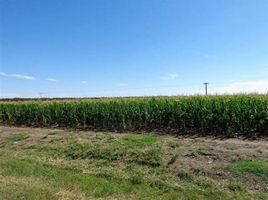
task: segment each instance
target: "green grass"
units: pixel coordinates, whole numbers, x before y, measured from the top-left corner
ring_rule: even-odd
[[[175,163],[178,158],[178,155],[173,155],[169,161],[168,164],[170,165],[174,163]]]
[[[3,141],[9,141],[9,145],[2,146],[0,156],[0,199],[6,199],[10,200],[23,199],[31,200],[38,199],[131,199],[152,199],[171,200],[175,199],[190,200],[198,199],[209,200],[220,199],[224,200],[265,199],[265,188],[267,184],[267,164],[260,161],[246,161],[228,164],[227,170],[231,172],[229,176],[219,184],[219,180],[201,173],[197,174],[193,171],[195,166],[180,168],[174,172],[173,169],[184,160],[194,159],[179,153],[185,146],[177,140],[153,135],[94,133],[89,133],[82,136],[78,134],[66,135],[61,133],[60,137],[57,133],[48,136],[43,140],[44,133],[32,140],[33,134],[12,134]],[[244,176],[251,176],[256,178],[255,183],[261,186],[260,190],[253,190],[244,183]],[[12,142],[21,141],[28,137],[23,144],[17,145]],[[197,148],[199,153],[209,149]],[[12,144],[15,148],[9,148]]]
[[[18,177],[13,177],[10,176],[6,177],[0,177],[0,198],[6,200],[27,199],[32,200],[37,199],[42,200],[53,199],[57,199],[56,191],[55,188],[50,187],[42,182],[39,181],[35,179]]]
[[[160,143],[158,138],[154,136],[150,136],[132,135],[126,136],[119,140],[114,137],[109,135],[105,137],[97,142],[93,143],[79,143],[75,141],[68,144],[64,147],[63,152],[64,156],[71,159],[95,159],[111,161],[120,161],[128,163],[136,163],[136,164],[152,166],[153,167],[161,165],[162,159],[161,143]]]
[[[164,185],[159,181],[149,182],[150,184],[143,179],[141,174],[136,173],[132,174],[130,179],[118,179],[105,176],[94,176],[89,174],[85,174],[81,171],[72,169],[60,168],[53,166],[43,164],[30,160],[21,159],[14,157],[5,157],[1,156],[0,164],[1,170],[1,174],[6,177],[21,177],[41,180],[47,187],[38,187],[28,188],[23,192],[21,188],[15,192],[20,193],[20,198],[23,197],[31,199],[35,199],[34,194],[41,191],[41,198],[45,191],[48,191],[47,196],[54,200],[53,194],[57,193],[61,188],[65,188],[71,191],[79,191],[87,196],[91,196],[97,198],[104,197],[131,195],[135,195],[137,199],[172,199],[176,198],[187,199],[192,199],[196,197],[198,199],[213,199],[218,198],[228,199],[228,195],[216,188],[213,184],[202,182],[193,183],[189,182],[183,185],[183,188],[169,187]],[[9,195],[12,188],[8,187],[6,191],[2,189],[4,194],[8,193]],[[18,194],[11,194],[14,195],[14,199],[18,199]],[[135,172],[132,168],[131,173]]]
[[[159,142],[159,137],[158,137],[151,135],[130,135],[123,137],[123,139],[124,144],[125,144],[129,146],[141,146],[141,147],[153,144],[157,142]]]
[[[80,170],[68,168],[61,168],[36,162],[28,159],[20,159],[16,157],[5,157],[1,156],[0,165],[0,171],[3,176],[7,177],[28,178],[41,180],[43,184],[47,185],[47,188],[43,188],[44,191],[48,190],[48,196],[55,200],[55,194],[64,188],[66,190],[75,191],[79,191],[89,197],[102,198],[114,196],[115,197],[123,197],[126,195],[135,195],[137,200],[146,198],[153,199],[172,199],[176,196],[181,196],[173,187],[164,187],[158,184],[161,182],[152,182],[149,184],[144,181],[141,174],[138,173],[137,169],[128,169],[133,174],[127,179],[117,178],[113,176],[102,175],[92,175],[84,173]],[[17,190],[17,187],[13,187],[2,188],[2,193],[0,196],[10,194],[11,189],[16,189],[16,192],[20,191],[20,197],[14,197],[15,200],[23,197],[31,199],[35,199],[35,194],[41,191],[41,185],[40,187],[27,189],[23,193],[21,189]]]
[[[232,190],[230,191],[239,192],[237,193],[241,192],[245,192],[246,190],[242,185],[241,183],[237,182],[232,182],[228,185],[228,189]]]
[[[227,168],[229,171],[238,176],[239,176],[251,179],[260,180],[266,183],[268,183],[268,164],[267,162],[259,161],[251,161],[245,160],[229,165]]]
[[[13,134],[6,138],[1,141],[0,142],[0,148],[5,147],[5,146],[20,142],[21,141],[28,138],[28,136],[24,133],[15,133],[17,134]]]
[[[131,184],[127,182],[112,180],[106,180],[105,178],[92,176],[90,175],[84,174],[80,171],[71,169],[63,169],[46,165],[42,165],[35,162],[31,160],[21,160],[13,158],[3,158],[2,156],[0,163],[2,174],[5,176],[12,176],[35,177],[44,179],[44,181],[48,180],[52,183],[53,187],[61,187],[75,189],[77,186],[79,189],[87,194],[91,194],[97,197],[107,196],[118,193],[128,193],[133,189]]]

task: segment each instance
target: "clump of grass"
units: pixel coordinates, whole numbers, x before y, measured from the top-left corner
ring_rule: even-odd
[[[194,158],[199,156],[197,155],[204,156],[211,156],[215,157],[216,155],[212,150],[214,149],[203,147],[199,147],[199,148],[192,150],[190,154],[186,155]]]
[[[52,200],[57,199],[57,197],[55,188],[51,187],[47,184],[35,178],[29,177],[7,176],[0,176],[1,180],[0,183],[0,199],[7,200],[16,200],[23,199],[32,200],[36,199],[41,200],[45,200],[49,199]]]
[[[177,176],[179,179],[189,181],[189,182],[193,180],[193,175],[186,171],[182,170],[183,171],[179,171],[177,174]]]
[[[172,156],[168,163],[168,165],[170,165],[176,162],[178,158],[178,155],[176,154]]]
[[[234,192],[246,192],[246,189],[240,184],[242,183],[236,182],[231,182],[230,184],[229,182],[228,189]]]
[[[141,174],[134,174],[129,178],[131,179],[129,179],[132,184],[139,184],[143,183],[143,178]]]
[[[102,159],[111,161],[120,159],[124,152],[119,152],[116,147],[115,147],[111,149],[99,145],[83,144],[77,142],[73,142],[73,143],[67,145],[63,151],[64,155],[69,158],[74,159]]]
[[[142,165],[146,165],[156,167],[161,165],[163,152],[162,153],[161,143],[159,138],[154,136],[149,136],[129,135],[116,140],[111,140],[109,139],[107,143],[107,138],[94,143],[84,143],[74,142],[67,144],[63,150],[63,154],[68,158],[73,159],[92,159],[114,161],[120,161],[128,163],[136,163]]]
[[[159,167],[161,164],[162,160],[162,156],[163,154],[160,148],[156,146],[153,146],[155,147],[144,149],[129,149],[126,153],[125,159],[129,162],[133,162],[138,164],[151,166],[154,167]]]
[[[268,163],[261,161],[251,160],[253,161],[247,160],[242,160],[244,161],[240,161],[233,164],[230,164],[227,168],[230,172],[237,176],[244,177],[248,177],[268,183]]]
[[[12,134],[8,137],[5,139],[1,141],[0,142],[0,148],[9,145],[20,142],[21,141],[28,138],[28,136],[24,133],[15,133],[17,134]]]
[[[173,141],[169,141],[168,144],[168,146],[174,149],[179,147],[180,146],[177,142]]]
[[[139,184],[144,183],[143,174],[139,168],[138,168],[133,164],[128,164],[126,167],[126,169],[130,175],[129,180],[132,184]]]

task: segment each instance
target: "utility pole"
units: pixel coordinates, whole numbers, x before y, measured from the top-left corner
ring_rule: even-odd
[[[208,92],[207,87],[208,83],[206,82],[204,83],[205,87],[205,93],[206,97],[208,93],[207,90]]]
[[[41,100],[42,97],[42,94],[44,94],[40,92],[39,95]]]

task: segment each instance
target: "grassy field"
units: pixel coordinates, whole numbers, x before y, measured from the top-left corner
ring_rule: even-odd
[[[0,199],[41,199],[164,199],[212,199],[268,199],[268,145],[267,140],[252,141],[233,139],[220,140],[209,138],[177,138],[172,136],[148,134],[123,134],[104,132],[70,131],[59,129],[22,128],[6,127],[0,127]]]

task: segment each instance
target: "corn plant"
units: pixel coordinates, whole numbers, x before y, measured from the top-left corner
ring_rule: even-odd
[[[160,131],[168,133],[186,134],[211,135],[226,136],[226,137],[243,135],[244,136],[261,135],[268,136],[268,97],[255,95],[250,96],[242,95],[236,96],[212,96],[206,97],[196,96],[190,97],[174,97],[170,98],[166,97],[142,98],[82,100],[63,100],[41,101],[0,101],[0,124],[5,125],[51,127],[63,127],[80,128],[92,130],[131,131]]]

